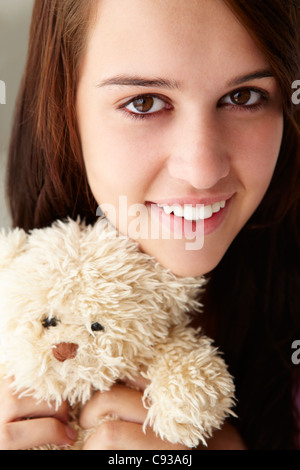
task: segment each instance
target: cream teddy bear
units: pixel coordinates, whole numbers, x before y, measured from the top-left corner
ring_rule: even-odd
[[[49,228],[35,229],[28,235],[23,230],[15,229],[0,235],[0,365],[2,377],[14,377],[13,386],[15,393],[34,396],[38,400],[54,401],[58,405],[67,399],[73,409],[73,425],[79,429],[76,419],[81,407],[95,391],[107,391],[117,381],[141,374],[151,382],[142,396],[148,412],[144,427],[151,426],[160,437],[172,443],[181,443],[191,448],[206,440],[231,412],[234,401],[234,385],[223,360],[213,346],[211,340],[189,326],[192,312],[198,312],[201,306],[197,299],[204,283],[203,278],[178,278],[140,250],[137,244],[128,238],[118,235],[106,219],[99,219],[94,226],[87,226],[79,221],[56,222]],[[82,429],[73,449],[80,449],[86,438],[86,433]]]

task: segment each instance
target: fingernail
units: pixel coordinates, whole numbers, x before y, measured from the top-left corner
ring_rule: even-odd
[[[72,428],[68,426],[66,426],[66,433],[68,438],[73,441],[75,440],[77,435],[76,431]]]

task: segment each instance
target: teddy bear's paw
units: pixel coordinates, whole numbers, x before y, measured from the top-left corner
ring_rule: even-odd
[[[235,402],[233,381],[222,358],[217,355],[214,350],[209,348],[205,354],[194,351],[180,357],[174,352],[164,357],[157,368],[150,370],[149,378],[151,382],[145,391],[143,396],[144,406],[149,410],[144,425],[144,431],[148,425],[162,438],[172,443],[180,443],[192,448],[197,446],[201,442],[205,445],[207,440],[215,429],[219,429],[227,417],[234,414],[232,410]]]
[[[173,444],[182,444],[189,448],[194,448],[198,446],[200,441],[206,446],[207,440],[211,435],[211,434],[200,422],[196,425],[189,420],[187,416],[179,416],[178,410],[176,410],[175,415],[172,415],[172,410],[167,411],[159,405],[153,405],[149,410],[145,421],[143,427],[144,432],[147,433],[147,427],[150,426],[158,437],[159,436],[162,440],[168,441]]]

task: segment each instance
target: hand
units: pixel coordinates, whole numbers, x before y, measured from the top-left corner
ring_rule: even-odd
[[[118,415],[119,419],[115,421],[107,421],[100,425],[96,431],[86,442],[83,450],[188,450],[182,445],[175,445],[162,440],[148,427],[145,434],[143,431],[143,424],[145,420],[147,412],[142,403],[142,395],[147,383],[143,378],[139,377],[134,383],[128,381],[123,385],[114,385],[110,391],[102,393],[96,393],[88,403],[84,407],[81,412],[80,421],[81,426],[85,429],[93,427],[97,419],[108,414]],[[138,390],[128,387],[127,384],[138,388]]]
[[[112,415],[116,415],[120,418],[115,421],[107,421],[100,425],[95,432],[86,442],[83,450],[191,450],[182,445],[175,445],[162,440],[149,428],[146,429],[146,435],[143,431],[143,424],[146,418],[147,410],[143,407],[142,398],[142,394],[147,385],[147,381],[140,377],[134,382],[127,381],[124,385],[116,385],[112,387],[110,391],[102,393],[96,393],[92,398],[84,407],[81,412],[80,421],[81,426],[85,429],[94,428],[95,423],[99,418],[108,414]],[[213,436],[208,442],[208,447],[200,445],[197,450],[245,450],[246,448],[241,438],[235,428],[228,423],[225,423],[222,429],[215,432]],[[129,385],[136,388],[130,388],[126,385]]]
[[[68,405],[64,402],[57,411],[54,406],[49,406],[46,402],[38,403],[31,397],[18,398],[9,386],[13,380],[0,381],[0,401],[1,405],[0,412],[0,450],[24,450],[48,444],[54,444],[58,446],[63,446],[72,444],[75,438],[74,431],[67,426],[68,420]]]

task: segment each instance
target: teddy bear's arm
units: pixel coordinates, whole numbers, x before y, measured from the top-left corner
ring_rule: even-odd
[[[227,416],[232,413],[231,409],[234,402],[234,386],[223,359],[219,356],[210,339],[204,336],[197,336],[192,328],[175,327],[166,344],[159,345],[155,359],[144,376],[151,382],[144,392],[143,400],[148,412],[147,418],[144,424],[144,431],[149,424],[161,438],[173,443],[181,443],[189,447],[196,447],[200,441],[206,445],[206,439],[210,437],[213,430],[219,428]]]

